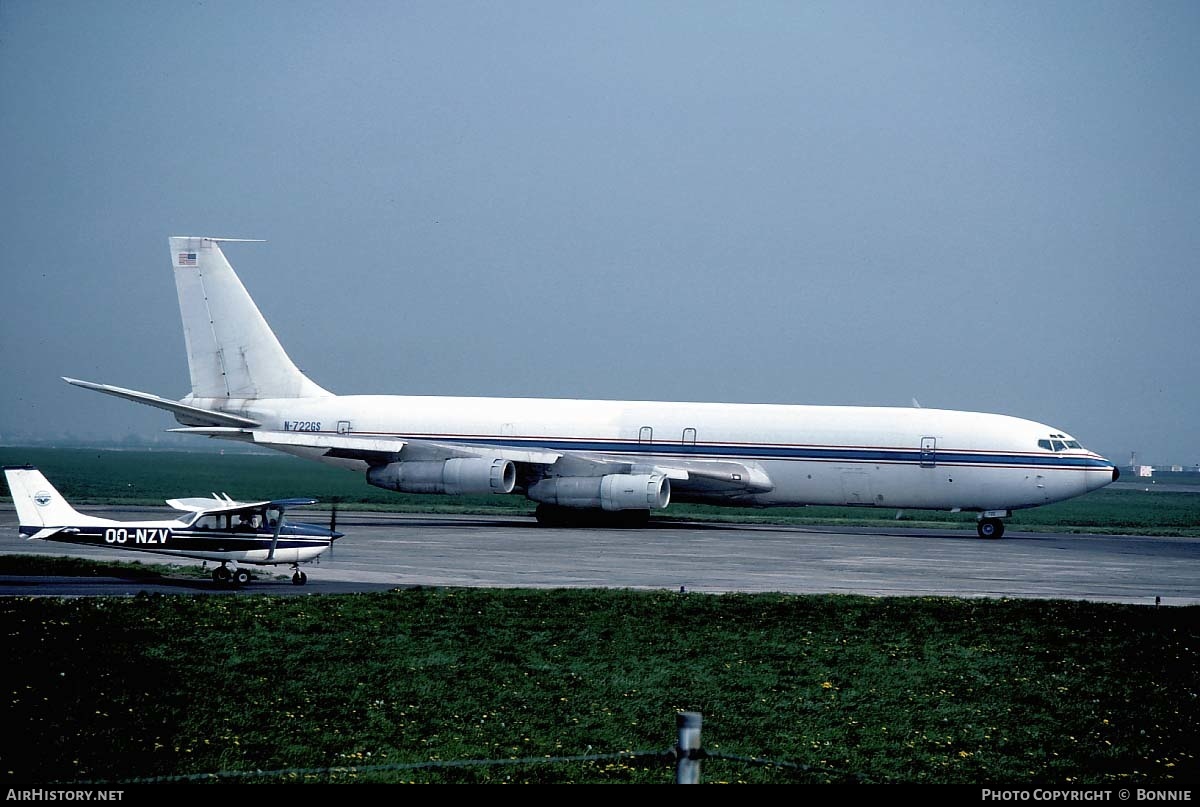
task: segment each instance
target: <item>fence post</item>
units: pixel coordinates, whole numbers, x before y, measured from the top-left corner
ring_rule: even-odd
[[[678,757],[676,775],[676,784],[700,784],[701,764],[698,759],[692,759],[690,751],[698,751],[701,747],[701,735],[702,715],[698,712],[679,712],[677,716],[678,742],[677,749]]]

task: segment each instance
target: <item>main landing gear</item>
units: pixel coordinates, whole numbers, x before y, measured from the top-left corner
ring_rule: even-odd
[[[998,539],[1003,536],[1005,528],[1004,522],[999,518],[981,518],[977,523],[977,531],[980,538],[991,539]]]
[[[252,579],[252,575],[248,570],[239,568],[231,569],[223,561],[221,565],[213,569],[211,576],[214,583],[222,586],[231,584],[239,586],[248,584]]]

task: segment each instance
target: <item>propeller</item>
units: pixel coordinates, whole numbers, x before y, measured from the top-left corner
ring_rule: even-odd
[[[333,558],[333,547],[335,542],[336,524],[338,500],[335,498],[331,501],[330,522],[329,526],[330,536],[329,559],[331,562]]]

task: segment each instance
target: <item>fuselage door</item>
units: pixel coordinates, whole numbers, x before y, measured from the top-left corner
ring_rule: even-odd
[[[920,457],[920,467],[927,468],[932,468],[936,466],[936,437],[927,436],[921,438]]]

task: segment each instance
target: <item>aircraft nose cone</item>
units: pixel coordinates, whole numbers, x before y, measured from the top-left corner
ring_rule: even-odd
[[[1112,472],[1112,482],[1116,482],[1120,477],[1120,473],[1118,468],[1114,465]]]

